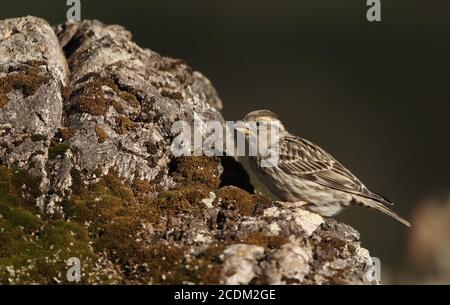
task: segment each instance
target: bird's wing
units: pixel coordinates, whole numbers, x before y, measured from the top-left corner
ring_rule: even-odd
[[[392,202],[382,196],[371,191],[357,178],[348,170],[323,149],[316,145],[306,140],[288,134],[280,144],[280,156],[278,168],[288,174],[297,176],[308,180],[329,188],[357,195],[375,200],[383,203],[392,204]]]

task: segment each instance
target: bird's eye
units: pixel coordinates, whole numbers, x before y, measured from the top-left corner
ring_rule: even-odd
[[[261,127],[259,126],[261,125],[259,121],[257,121],[256,124],[257,127]]]

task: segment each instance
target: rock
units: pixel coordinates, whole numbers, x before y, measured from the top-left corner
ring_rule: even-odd
[[[281,248],[272,252],[262,264],[265,278],[266,278],[268,284],[274,285],[287,284],[291,282],[296,283],[294,282],[300,283],[304,281],[306,276],[311,273],[311,268],[310,263],[313,259],[313,253],[309,247],[302,246],[295,242],[289,242],[279,247]]]
[[[67,91],[68,99],[66,105],[66,127],[75,130],[68,143],[75,154],[77,169],[86,174],[88,179],[98,168],[105,175],[111,168],[130,183],[136,179],[154,181],[159,176],[162,184],[171,185],[171,181],[167,177],[172,124],[178,119],[193,123],[194,118],[199,121],[216,120],[223,121],[218,109],[220,101],[211,84],[199,72],[194,72],[181,61],[163,57],[149,50],[144,50],[131,41],[131,34],[120,26],[106,26],[96,21],[86,21],[80,24],[71,23],[57,27],[56,31],[66,55],[72,75],[70,85]]]
[[[31,17],[15,19],[8,19],[0,23],[0,98],[1,102],[0,109],[0,161],[7,165],[17,164],[41,179],[41,184],[40,188],[43,194],[49,193],[51,188],[46,167],[50,143],[61,123],[63,109],[63,100],[61,88],[67,85],[69,72],[65,58],[54,31],[45,21]],[[46,200],[42,196],[38,201],[42,203]]]
[[[259,246],[244,244],[236,244],[227,247],[223,252],[222,283],[225,284],[230,285],[249,284],[256,276],[256,274],[260,272],[258,262],[263,256],[265,250],[263,247]]]
[[[182,120],[202,128],[208,120],[224,121],[220,112],[222,103],[210,81],[180,60],[165,57],[134,44],[131,33],[120,26],[108,26],[96,21],[71,22],[51,28],[45,21],[34,16],[0,21],[0,231],[0,283],[68,283],[66,261],[76,256],[83,265],[82,283],[169,284],[191,283],[208,284],[375,284],[370,255],[360,244],[358,233],[350,227],[305,211],[300,204],[280,204],[255,191],[244,168],[231,157],[174,157],[171,152],[173,122]],[[202,136],[207,137],[207,130],[201,128]]]

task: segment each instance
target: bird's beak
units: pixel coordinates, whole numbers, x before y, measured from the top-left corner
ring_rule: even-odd
[[[250,130],[248,124],[246,122],[242,121],[236,121],[234,125],[234,129],[238,132],[247,136],[250,134]]]

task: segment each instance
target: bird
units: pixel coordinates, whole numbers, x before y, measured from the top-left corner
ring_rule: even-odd
[[[277,159],[273,166],[262,166],[261,162],[268,158],[268,154],[263,154],[258,150],[256,154],[249,157],[250,166],[262,183],[283,203],[302,203],[302,208],[325,217],[331,217],[336,215],[344,209],[351,206],[361,206],[379,211],[393,218],[406,226],[411,227],[409,222],[386,206],[393,205],[391,201],[367,188],[360,180],[330,154],[314,143],[293,134],[287,131],[277,115],[269,110],[258,110],[248,113],[243,120],[235,123],[235,130],[244,135],[248,142],[251,137],[256,138],[266,127],[268,138],[276,137],[276,142],[269,140],[268,149],[270,151],[272,143],[277,143]],[[277,132],[270,132],[275,127]]]

